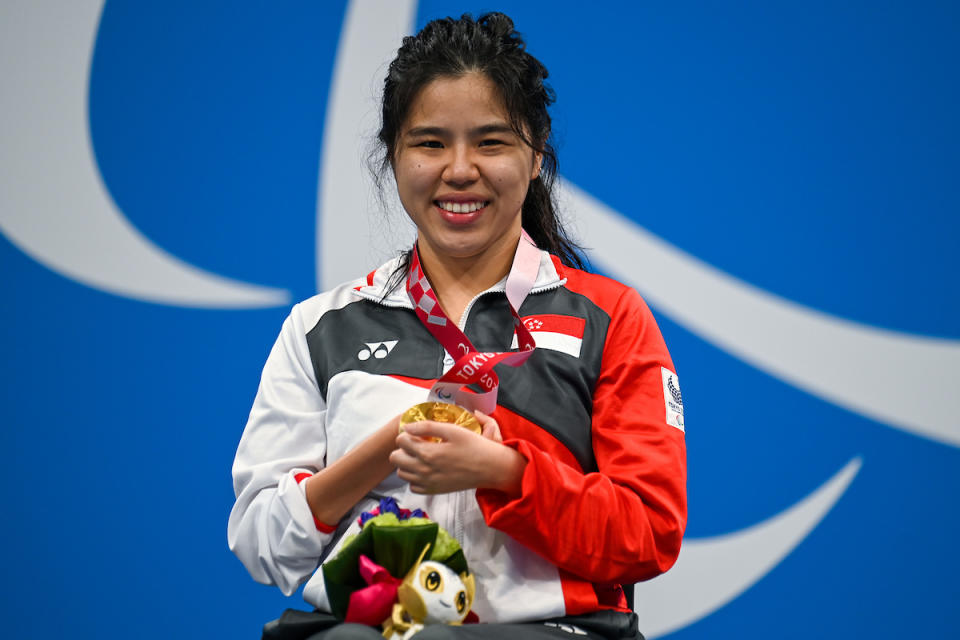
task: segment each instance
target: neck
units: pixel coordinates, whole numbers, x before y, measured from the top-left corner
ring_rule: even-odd
[[[423,244],[417,244],[421,264],[440,303],[441,307],[449,318],[459,324],[466,307],[475,296],[491,287],[508,275],[512,266],[518,243],[510,243],[494,254],[487,254],[481,260],[475,257],[461,258],[437,255]]]

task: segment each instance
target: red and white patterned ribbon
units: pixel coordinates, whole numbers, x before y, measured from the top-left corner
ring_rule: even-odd
[[[416,246],[414,250],[407,278],[407,291],[418,317],[427,329],[457,361],[431,388],[428,400],[452,403],[471,410],[477,409],[488,414],[495,410],[499,379],[493,368],[501,362],[515,367],[523,364],[532,353],[536,346],[533,338],[518,314],[518,309],[533,287],[539,270],[540,252],[526,232],[522,232],[512,266],[506,282],[506,293],[513,321],[519,351],[502,352],[479,352],[459,327],[446,316],[421,266]],[[484,391],[476,393],[465,388],[473,383],[479,385]]]

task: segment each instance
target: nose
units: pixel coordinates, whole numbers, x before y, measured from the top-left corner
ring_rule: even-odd
[[[454,145],[450,150],[448,161],[441,176],[443,180],[449,184],[456,186],[461,186],[472,183],[479,179],[479,170],[470,149],[467,145]]]

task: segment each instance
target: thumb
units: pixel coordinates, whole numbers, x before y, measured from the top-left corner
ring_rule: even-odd
[[[495,419],[476,409],[474,413],[481,425],[483,438],[484,437],[500,444],[503,440],[499,427],[499,426]]]

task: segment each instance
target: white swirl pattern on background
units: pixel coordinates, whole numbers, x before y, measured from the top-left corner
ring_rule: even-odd
[[[89,75],[103,2],[90,0],[51,4],[25,0],[2,3],[0,22],[0,76],[5,84],[0,94],[0,146],[16,153],[0,153],[0,230],[18,248],[51,271],[90,287],[132,299],[177,306],[209,308],[247,308],[286,305],[291,297],[288,291],[244,283],[206,272],[169,254],[146,238],[123,215],[105,187],[95,159],[89,128]]]
[[[921,337],[867,326],[805,307],[737,279],[665,242],[568,182],[564,186],[570,210],[575,212],[585,233],[584,243],[597,249],[590,257],[604,270],[636,288],[654,306],[694,334],[739,359],[795,387],[841,407],[889,425],[951,446],[960,446],[960,393],[955,392],[960,371],[960,343],[954,340]],[[630,256],[628,264],[620,256]]]

